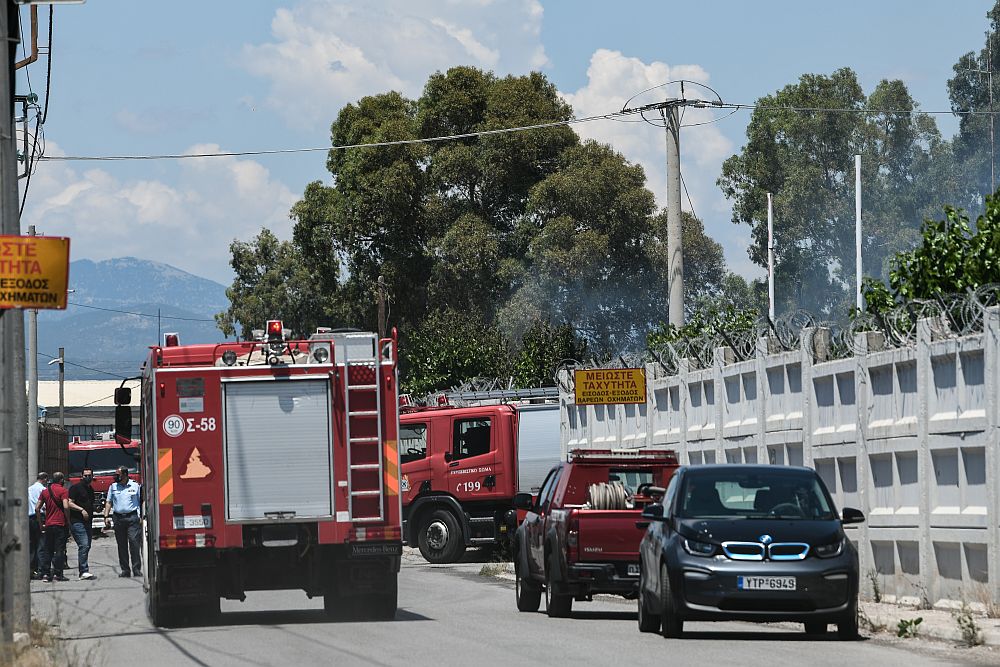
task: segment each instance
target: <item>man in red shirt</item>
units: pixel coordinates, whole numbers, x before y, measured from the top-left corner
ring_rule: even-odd
[[[66,549],[68,530],[67,512],[69,503],[67,491],[63,485],[64,476],[63,472],[55,472],[52,476],[52,482],[49,487],[41,492],[36,508],[36,516],[40,516],[41,509],[45,507],[44,534],[39,555],[39,573],[44,581],[69,581],[62,573],[66,566]]]

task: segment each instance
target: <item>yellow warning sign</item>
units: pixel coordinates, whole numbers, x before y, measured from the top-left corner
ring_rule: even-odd
[[[646,385],[644,369],[638,368],[628,368],[624,369],[592,369],[575,371],[575,401],[577,405],[636,404],[646,403]]]
[[[69,263],[69,251],[70,239],[65,237],[11,236],[0,236],[0,308],[66,309]]]
[[[184,473],[180,475],[180,479],[202,479],[208,477],[212,471],[201,459],[201,454],[196,446],[190,454]]]

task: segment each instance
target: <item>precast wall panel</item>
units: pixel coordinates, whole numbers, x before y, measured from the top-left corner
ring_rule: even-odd
[[[886,601],[929,604],[947,608],[962,604],[1000,603],[1000,456],[1000,308],[989,308],[980,334],[936,340],[943,327],[926,319],[919,322],[915,344],[888,349],[878,333],[856,336],[853,357],[830,360],[821,358],[827,336],[814,345],[818,330],[803,330],[799,350],[774,351],[773,341],[760,340],[754,358],[734,362],[732,352],[721,347],[708,367],[698,368],[692,360],[680,359],[676,374],[667,374],[659,364],[647,365],[647,403],[633,406],[573,406],[572,373],[562,373],[563,441],[568,448],[668,447],[676,449],[683,464],[762,463],[812,466],[818,471],[839,507],[852,506],[865,511],[867,523],[848,527],[848,536],[858,546],[864,592],[871,596],[876,585]]]

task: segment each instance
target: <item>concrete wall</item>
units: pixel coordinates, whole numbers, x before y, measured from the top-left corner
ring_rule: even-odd
[[[868,522],[848,530],[859,549],[864,588],[871,595],[874,577],[886,600],[950,607],[965,601],[976,607],[987,601],[1000,602],[1000,505],[998,499],[1000,416],[1000,309],[987,310],[982,334],[936,339],[930,319],[919,322],[916,346],[884,350],[879,334],[862,334],[855,341],[856,355],[847,359],[824,360],[824,330],[804,330],[800,350],[769,354],[767,338],[759,341],[756,357],[732,364],[729,349],[718,349],[711,368],[695,369],[684,359],[677,374],[668,376],[658,364],[647,365],[647,401],[645,405],[575,406],[570,373],[563,371],[561,397],[562,449],[668,447],[677,451],[683,463],[768,463],[811,466],[819,472],[839,506],[854,506],[865,512]]]

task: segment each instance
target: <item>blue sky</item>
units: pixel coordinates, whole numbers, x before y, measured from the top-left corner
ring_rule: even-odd
[[[93,0],[82,6],[56,6],[50,107],[45,133],[47,155],[137,154],[327,146],[329,125],[343,103],[392,88],[416,97],[430,72],[469,63],[503,74],[542,70],[583,116],[616,109],[635,92],[670,79],[685,78],[707,82],[728,101],[749,103],[811,72],[828,73],[844,65],[856,69],[868,93],[882,78],[902,78],[925,110],[948,109],[945,83],[958,56],[982,46],[991,1],[933,2],[890,0],[826,3],[777,1],[691,3],[501,0],[388,0],[363,3],[319,0],[221,2]],[[324,152],[289,156],[127,163],[40,163],[32,179],[22,225],[35,224],[42,233],[73,237],[73,258],[101,259],[128,255],[157,260],[224,283],[230,280],[228,243],[234,238],[249,239],[264,225],[286,239],[292,230],[286,211],[309,180],[327,180]],[[740,149],[750,113],[744,111],[716,124],[684,131],[682,165],[694,206],[710,234],[723,243],[730,267],[750,277],[763,274],[745,258],[749,229],[731,224],[729,206],[715,185],[722,160]],[[663,131],[643,125],[603,122],[577,127],[581,135],[607,142],[646,168],[651,189],[663,203]],[[45,97],[45,56],[27,69],[33,91]],[[952,116],[937,117],[946,136],[958,127]],[[44,43],[48,9],[39,16]],[[29,84],[22,74],[19,93]]]

